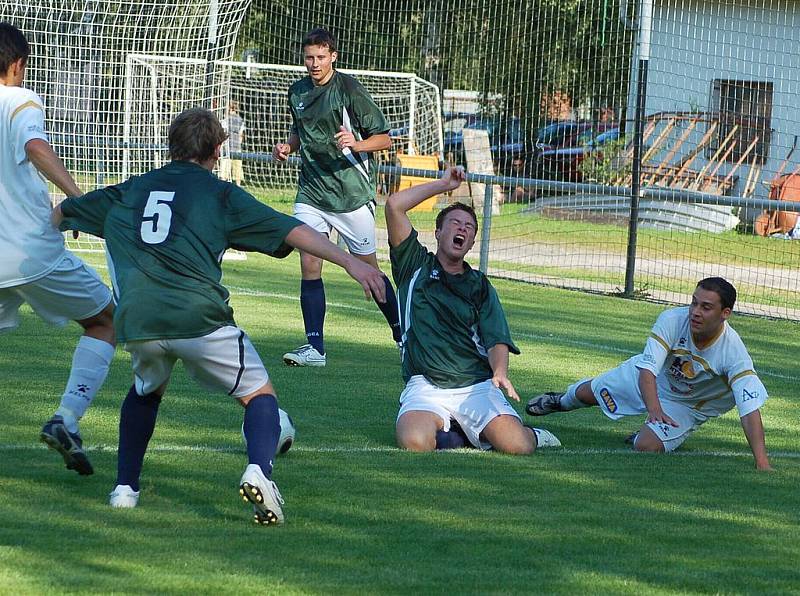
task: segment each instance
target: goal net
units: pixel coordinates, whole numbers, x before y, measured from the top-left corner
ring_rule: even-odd
[[[119,0],[112,2],[101,0],[40,0],[36,1],[0,0],[0,20],[12,23],[24,32],[32,48],[24,85],[42,96],[46,110],[46,125],[52,144],[82,189],[86,191],[120,181],[135,170],[123,171],[125,148],[123,138],[125,119],[126,64],[129,54],[153,53],[180,58],[199,59],[205,62],[232,58],[236,39],[243,19],[250,6],[250,0]],[[209,104],[217,87],[199,77],[193,97],[201,104]],[[100,242],[84,235],[77,241],[72,241],[71,234],[66,237],[71,249],[103,250]],[[62,198],[57,189],[50,187],[54,201]]]
[[[160,164],[166,157],[164,141],[170,120],[181,110],[199,103],[208,93],[203,86],[212,89],[211,105],[225,126],[229,126],[232,105],[244,124],[243,143],[224,147],[221,175],[229,176],[224,159],[243,161],[242,183],[249,188],[292,188],[297,182],[298,166],[272,163],[268,158],[274,145],[287,139],[291,123],[287,100],[289,86],[307,74],[304,67],[246,62],[218,61],[212,62],[154,55],[130,55],[127,62],[125,96],[124,168],[127,173]],[[386,117],[393,147],[377,156],[381,163],[394,163],[397,153],[442,155],[442,137],[440,95],[436,86],[412,74],[358,70],[341,70],[356,77],[369,92]]]

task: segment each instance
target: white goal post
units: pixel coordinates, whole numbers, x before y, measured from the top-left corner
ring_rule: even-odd
[[[242,149],[232,157],[245,161],[244,186],[251,188],[292,188],[297,182],[297,167],[270,163],[267,158],[275,144],[286,140],[292,122],[287,101],[289,85],[306,75],[305,67],[251,62],[212,61],[156,55],[130,54],[126,60],[123,172],[129,176],[160,165],[167,158],[165,141],[169,122],[181,110],[198,105],[208,105],[226,125],[231,104],[236,102],[245,127]],[[381,162],[393,164],[396,153],[425,154],[442,154],[441,96],[437,86],[410,73],[340,69],[358,78],[387,117],[393,142],[392,149],[377,156]]]

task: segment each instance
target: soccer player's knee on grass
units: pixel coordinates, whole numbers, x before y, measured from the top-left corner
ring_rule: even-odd
[[[398,422],[396,433],[396,439],[399,447],[410,451],[424,452],[436,450],[436,425],[427,419],[416,416],[413,419],[409,418],[409,414],[415,414],[412,412],[403,416]]]
[[[536,443],[534,435],[530,429],[523,426],[520,421],[512,416],[502,415],[492,420],[483,431],[483,437],[493,446],[494,450],[507,454],[518,455],[527,455],[533,453],[536,447]]]
[[[420,429],[411,430],[407,429],[402,433],[398,433],[397,438],[398,446],[409,451],[422,452],[434,451],[436,447],[436,442],[435,435]]]
[[[634,450],[641,452],[649,452],[662,453],[666,451],[663,443],[648,426],[643,426],[638,433],[633,445]]]

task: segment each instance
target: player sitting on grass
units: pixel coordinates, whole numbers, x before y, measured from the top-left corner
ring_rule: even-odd
[[[407,189],[390,196],[385,208],[393,276],[398,289],[403,334],[402,371],[406,386],[400,397],[400,408],[396,425],[397,442],[400,447],[415,451],[428,451],[469,446],[515,454],[529,454],[539,447],[561,445],[549,431],[523,426],[519,416],[503,395],[501,388],[514,400],[520,400],[508,376],[509,351],[520,353],[513,341],[497,294],[485,275],[469,266],[463,259],[473,245],[478,230],[474,209],[458,202],[441,211],[436,220],[437,251],[432,254],[420,243],[407,215],[408,211],[427,198],[456,189],[465,178],[461,168],[449,168],[441,179]]]
[[[582,380],[568,387],[565,393],[546,393],[530,400],[526,409],[531,416],[538,416],[598,405],[609,418],[616,420],[627,415],[647,414],[647,419],[638,432],[629,438],[637,451],[668,452],[675,450],[698,428],[707,421],[737,407],[742,427],[759,470],[770,470],[760,409],[767,398],[767,391],[754,370],[752,360],[738,334],[727,322],[736,299],[736,289],[722,277],[701,279],[694,292],[690,305],[667,310],[660,315],[652,329],[643,353],[631,358],[615,368],[592,379]]]
[[[8,23],[0,24],[0,332],[13,329],[19,325],[18,309],[25,302],[48,323],[62,325],[73,319],[85,330],[75,349],[70,374],[58,409],[41,430],[40,439],[61,454],[68,469],[73,469],[82,475],[93,474],[93,469],[83,449],[78,423],[104,382],[115,351],[114,341],[112,294],[96,273],[65,248],[63,235],[50,223],[51,203],[47,185],[40,174],[52,182],[68,196],[82,194],[49,143],[44,127],[44,109],[41,99],[33,92],[22,87],[30,49],[23,32]]]
[[[176,360],[181,359],[189,374],[204,386],[233,396],[245,407],[244,428],[249,462],[240,481],[240,493],[254,505],[256,523],[283,523],[282,498],[270,475],[280,430],[277,400],[267,371],[245,332],[235,325],[228,292],[221,284],[221,259],[228,247],[284,257],[295,247],[341,266],[363,286],[368,297],[384,300],[385,284],[383,275],[373,267],[344,252],[309,227],[291,217],[274,211],[234,184],[220,180],[211,173],[227,135],[212,112],[195,107],[178,115],[169,128],[169,149],[172,161],[162,168],[80,197],[68,199],[54,210],[53,219],[61,228],[85,231],[106,239],[118,305],[114,321],[119,339],[130,353],[135,381],[121,407],[117,484],[109,499],[113,507],[134,507],[138,503],[140,474],[147,446],[154,429],[158,409]]]

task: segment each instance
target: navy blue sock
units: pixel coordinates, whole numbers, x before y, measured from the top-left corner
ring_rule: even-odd
[[[250,400],[245,408],[244,425],[244,432],[247,445],[248,463],[259,465],[267,478],[271,477],[273,462],[277,449],[277,445],[281,430],[276,397],[270,394],[260,394]]]
[[[438,430],[436,433],[436,449],[441,450],[462,448],[466,446],[466,441],[464,436],[455,430],[452,429],[446,432],[442,430]]]
[[[394,289],[388,277],[384,276],[386,291],[386,302],[382,303],[376,302],[388,323],[392,331],[393,339],[397,342],[401,340],[402,336],[402,332],[399,317],[398,303]]]
[[[139,479],[146,450],[154,429],[161,398],[153,393],[143,396],[139,396],[132,385],[121,407],[119,430],[119,438],[117,476],[116,485],[129,485],[135,491],[139,491]]]
[[[301,280],[300,304],[303,316],[307,341],[311,345],[321,354],[325,354],[323,330],[326,308],[326,301],[323,281],[321,278],[313,280]]]

